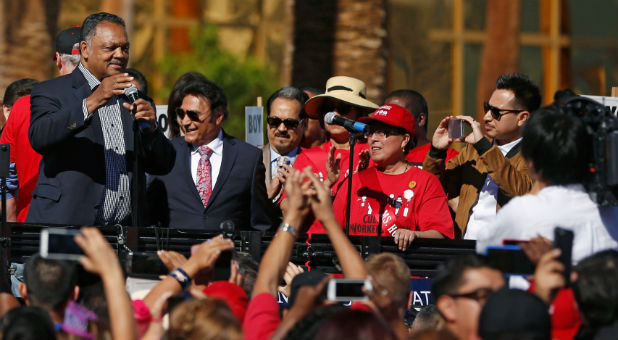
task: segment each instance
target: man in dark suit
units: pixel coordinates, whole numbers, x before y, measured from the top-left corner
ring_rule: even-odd
[[[297,156],[301,151],[300,144],[302,141],[305,129],[307,125],[306,114],[304,110],[304,103],[308,100],[308,96],[304,92],[297,88],[293,87],[284,87],[272,94],[268,100],[266,108],[268,113],[267,124],[267,128],[268,144],[262,148],[263,162],[266,169],[266,185],[269,199],[276,201],[282,192],[284,183],[288,173],[286,169],[282,167],[283,164],[291,166],[294,162]]]
[[[132,77],[123,72],[128,62],[129,44],[123,20],[109,13],[97,13],[87,17],[81,27],[81,62],[71,74],[40,83],[32,90],[29,136],[32,147],[43,155],[38,182],[33,192],[33,198],[26,222],[90,225],[128,224],[131,220],[131,201],[130,182],[134,176],[133,157],[141,157],[145,171],[154,174],[165,174],[171,170],[175,157],[173,146],[156,127],[154,107],[150,101],[140,98],[130,105],[122,95],[131,84]],[[138,135],[135,141],[139,146],[134,146],[134,128]]]
[[[224,133],[221,126],[228,114],[226,97],[222,89],[216,84],[201,76],[184,84],[178,89],[183,103],[176,109],[176,113],[185,132],[185,136],[175,138],[172,143],[176,151],[176,162],[171,172],[164,176],[152,176],[148,190],[149,213],[159,224],[173,228],[185,229],[218,230],[222,221],[231,220],[238,229],[252,229],[264,230],[270,228],[271,222],[268,212],[270,208],[266,195],[264,177],[265,171],[260,150]]]

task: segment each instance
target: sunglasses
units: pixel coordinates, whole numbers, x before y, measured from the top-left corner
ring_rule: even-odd
[[[278,128],[282,122],[285,125],[286,129],[296,129],[299,125],[301,121],[294,119],[288,118],[283,120],[277,117],[267,117],[267,122],[270,128]]]
[[[495,120],[500,120],[500,118],[504,115],[511,113],[519,113],[527,110],[509,109],[503,109],[492,106],[487,102],[484,102],[484,108],[485,112],[490,111],[492,116]],[[501,115],[501,112],[505,112],[503,113]]]
[[[395,128],[391,128],[379,126],[369,126],[367,132],[365,133],[365,137],[367,138],[371,136],[377,135],[380,138],[386,138],[392,136],[403,135],[407,132],[404,132],[399,129]]]
[[[197,111],[190,110],[186,110],[186,111],[181,108],[176,108],[175,111],[176,114],[180,120],[184,119],[185,115],[188,116],[190,120],[198,122],[201,121],[199,117],[201,113]]]
[[[472,299],[478,302],[483,302],[487,300],[488,297],[494,293],[494,289],[487,287],[482,287],[468,293],[456,294],[447,294],[453,298],[465,298]]]
[[[339,115],[344,116],[348,115],[354,108],[352,105],[344,103],[340,103],[327,102],[326,104],[325,102],[323,109],[320,111],[325,112],[331,112],[336,111]]]

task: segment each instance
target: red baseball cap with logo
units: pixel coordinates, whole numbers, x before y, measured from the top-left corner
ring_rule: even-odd
[[[415,130],[415,121],[413,115],[403,107],[395,104],[390,104],[386,105],[382,105],[368,117],[363,117],[358,120],[363,123],[368,123],[371,121],[375,121],[401,128],[409,132],[413,137]]]

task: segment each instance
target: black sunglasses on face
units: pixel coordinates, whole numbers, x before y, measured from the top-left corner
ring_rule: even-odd
[[[195,121],[201,121],[199,118],[200,114],[201,113],[196,111],[190,110],[186,110],[186,111],[181,108],[176,108],[175,111],[176,114],[180,120],[183,120],[186,114],[188,116],[190,120]]]
[[[300,123],[300,121],[298,120],[293,119],[289,118],[283,120],[277,117],[267,117],[267,122],[270,128],[277,128],[279,127],[281,123],[283,123],[287,129],[296,129]]]
[[[348,115],[352,110],[354,107],[351,105],[343,103],[336,103],[330,102],[326,104],[325,104],[324,108],[322,111],[326,113],[327,112],[331,112],[336,111],[339,115],[344,116]]]
[[[492,116],[495,120],[500,120],[501,117],[509,113],[519,113],[527,110],[519,109],[503,109],[492,106],[487,102],[484,102],[484,108],[485,112],[490,111]],[[503,113],[501,115],[501,112],[505,112]]]
[[[465,298],[472,299],[478,302],[484,302],[488,297],[494,293],[494,289],[487,287],[482,287],[468,293],[454,294],[448,294],[450,297],[455,298]]]

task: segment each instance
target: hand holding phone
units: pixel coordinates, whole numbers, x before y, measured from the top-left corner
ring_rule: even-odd
[[[449,138],[456,139],[460,139],[464,138],[464,121],[455,118],[451,118],[448,122],[448,134]]]
[[[74,239],[75,235],[80,234],[79,230],[55,228],[48,228],[42,230],[40,234],[40,245],[39,245],[41,257],[58,260],[66,260],[77,261],[80,257],[84,256],[84,253]]]
[[[363,292],[363,288],[370,292],[373,288],[369,279],[355,279],[335,278],[328,281],[327,292],[327,299],[335,301],[357,301],[368,300],[368,296]]]

